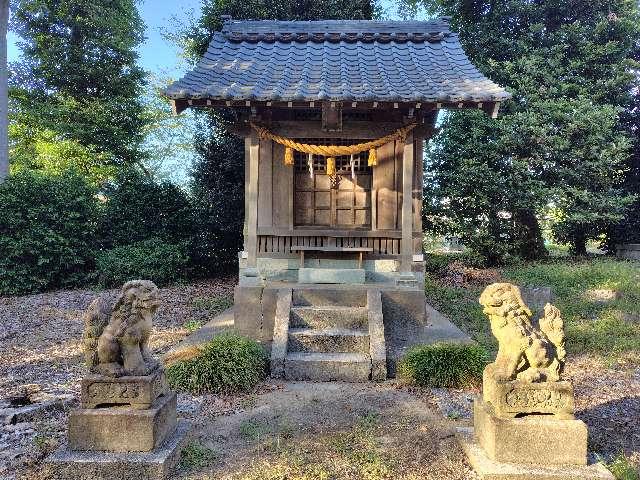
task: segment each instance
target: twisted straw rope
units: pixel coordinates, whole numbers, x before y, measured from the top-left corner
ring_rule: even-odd
[[[392,141],[406,138],[406,136],[417,124],[410,124],[403,127],[390,134],[375,140],[359,144],[339,146],[331,145],[318,145],[299,143],[291,139],[277,135],[262,127],[250,122],[251,127],[256,130],[260,138],[268,138],[284,146],[300,152],[330,157],[357,154],[364,151],[374,149]]]

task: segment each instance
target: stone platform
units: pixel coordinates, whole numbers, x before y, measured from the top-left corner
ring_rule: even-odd
[[[614,476],[601,464],[597,463],[588,465],[549,465],[545,466],[494,461],[483,450],[475,436],[473,427],[457,427],[456,436],[465,453],[470,464],[482,480],[614,480]]]
[[[164,370],[160,368],[149,375],[143,376],[124,376],[115,378],[98,375],[88,375],[81,380],[81,409],[92,409],[104,406],[127,405],[139,409],[147,409],[151,407],[156,398],[168,392],[169,388]]]
[[[163,480],[172,478],[171,473],[179,460],[181,450],[184,446],[191,426],[188,421],[180,420],[177,427],[159,448],[151,452],[125,453],[74,451],[65,446],[56,452],[47,459],[47,468],[55,480]]]

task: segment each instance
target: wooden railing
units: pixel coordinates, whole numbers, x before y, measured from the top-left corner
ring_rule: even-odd
[[[390,255],[395,256],[400,254],[400,248],[401,238],[363,236],[337,237],[318,235],[292,236],[284,235],[258,235],[258,254],[261,256],[269,256],[266,254],[276,254],[281,255],[290,254],[295,255],[296,251],[292,251],[292,247],[299,246],[308,246],[325,247],[329,246],[342,247],[361,247],[372,248],[372,255]]]

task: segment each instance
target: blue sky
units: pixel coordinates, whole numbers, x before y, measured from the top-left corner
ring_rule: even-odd
[[[159,0],[143,0],[139,6],[141,15],[146,25],[146,41],[139,47],[139,63],[146,71],[161,73],[173,76],[178,76],[186,71],[187,65],[180,61],[179,51],[171,44],[161,37],[161,29],[171,26],[171,19],[174,15],[180,21],[185,22],[190,18],[198,18],[200,14],[201,0],[181,0],[176,2]],[[18,40],[14,33],[9,32],[8,58],[10,62],[19,59],[19,50],[16,44]]]
[[[171,44],[161,37],[161,29],[170,28],[172,16],[176,18],[181,22],[186,23],[189,18],[199,18],[201,10],[201,0],[182,0],[178,1],[162,0],[143,0],[139,6],[141,15],[146,25],[146,41],[139,47],[140,65],[147,71],[158,73],[176,78],[182,75],[187,68],[186,64],[180,60],[179,51]],[[17,37],[9,32],[8,61],[16,61],[19,55],[19,51],[16,45]],[[381,4],[386,11],[385,17],[398,18],[398,14],[392,6],[395,3],[391,0],[382,0]]]

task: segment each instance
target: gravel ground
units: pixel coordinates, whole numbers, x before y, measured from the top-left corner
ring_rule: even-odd
[[[67,410],[75,405],[79,379],[85,374],[81,352],[82,313],[97,294],[93,291],[77,290],[18,297],[0,297],[0,400],[25,389],[35,401],[61,399],[60,406],[40,417],[0,427],[0,479],[25,478],[34,479],[38,464],[64,438]],[[609,367],[588,355],[570,359],[566,374],[575,384],[577,416],[588,424],[590,432],[590,450],[609,458],[623,451],[640,467],[640,370],[637,366]],[[200,283],[161,289],[163,305],[156,316],[152,347],[159,356],[189,333],[184,324],[191,321],[206,323],[214,314],[208,309],[211,302],[193,300],[231,295],[236,280],[232,278],[224,281]],[[255,394],[237,397],[222,397],[211,395],[197,398],[181,394],[179,401],[179,413],[184,416],[204,420],[198,422],[197,434],[206,440],[214,422],[226,424],[263,405],[271,405],[270,397],[274,397],[276,411],[278,399],[290,401],[292,393],[272,393],[274,389],[297,390],[291,386],[266,383]],[[391,403],[406,400],[405,395],[410,395],[431,411],[430,418],[437,412],[454,423],[469,422],[471,402],[474,391],[433,389],[429,390],[405,389],[396,397],[388,388],[366,386],[367,394],[380,394],[382,403],[387,397]],[[233,477],[246,470],[240,457],[235,456],[219,464],[222,472]],[[464,478],[468,471],[455,455],[451,459],[452,478]],[[301,427],[295,434],[298,439],[310,430]],[[251,456],[257,453],[252,447],[244,451]],[[354,412],[359,403],[354,396]],[[117,291],[102,292],[115,296]],[[337,394],[341,399],[345,391]]]

